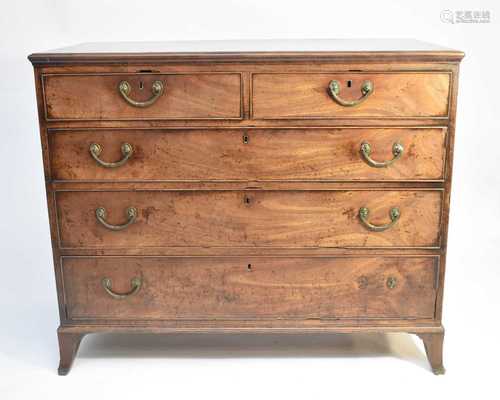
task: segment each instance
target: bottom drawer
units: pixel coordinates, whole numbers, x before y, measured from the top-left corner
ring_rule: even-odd
[[[64,257],[62,261],[63,279],[68,319],[165,320],[186,319],[203,320],[226,319],[273,319],[342,318],[346,319],[369,318],[433,318],[439,265],[437,257],[424,257],[379,256],[375,257],[181,257]]]

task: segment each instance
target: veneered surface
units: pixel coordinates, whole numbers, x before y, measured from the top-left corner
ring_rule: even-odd
[[[446,128],[398,128],[376,129],[372,128],[314,129],[303,129],[229,130],[216,129],[182,130],[77,130],[53,132],[49,137],[51,155],[51,170],[54,180],[65,180],[144,181],[151,180],[239,180],[308,180],[443,180]],[[91,156],[89,148],[92,143],[99,143],[102,148],[101,160],[109,162],[120,160],[123,156],[120,149],[123,142],[131,144],[134,150],[132,157],[122,167],[110,169],[100,166]],[[360,147],[365,140],[372,148],[371,158],[379,162],[393,159],[392,146],[397,142],[404,146],[403,156],[388,168],[374,168],[368,165],[361,156]],[[248,137],[248,144],[243,142],[243,135]]]
[[[436,259],[432,257],[409,258],[399,257],[305,258],[269,258],[265,257],[229,258],[180,257],[168,258],[152,257],[148,258],[100,257],[94,258],[64,258],[63,263],[63,275],[69,318],[126,319],[225,319],[253,319],[360,318],[432,318],[435,306],[437,266]],[[143,284],[137,293],[124,299],[115,299],[105,292],[101,282],[104,277],[112,279],[112,290],[118,293],[130,292],[132,278],[139,277]],[[387,285],[388,278],[395,278],[396,285],[391,290]]]
[[[377,118],[432,117],[446,118],[448,114],[450,87],[450,75],[446,73],[358,73],[352,72],[340,74],[333,72],[331,74],[323,73],[310,74],[306,73],[297,74],[291,73],[258,73],[253,75],[252,88],[252,110],[254,119],[333,118],[345,117],[362,118],[373,117]],[[353,100],[361,97],[361,87],[364,81],[371,81],[374,87],[373,92],[360,104],[353,107],[344,107],[335,102],[328,91],[329,83],[333,80],[339,81],[341,86],[339,96],[347,100]],[[351,87],[347,86],[351,80]]]
[[[369,190],[345,191],[251,191],[208,191],[60,192],[56,193],[61,246],[71,248],[113,248],[175,246],[240,247],[439,247],[440,216],[442,193],[438,190],[401,190],[373,191]],[[107,223],[122,224],[126,221],[125,211],[130,205],[138,209],[137,221],[120,232],[111,231],[103,226],[96,220],[95,211],[99,206],[107,209]],[[372,232],[361,223],[358,214],[359,207],[368,207],[370,211],[369,219],[372,224],[381,225],[389,223],[389,212],[392,207],[399,207],[401,214],[399,221],[391,228],[383,232]]]
[[[47,120],[129,120],[168,119],[188,119],[241,118],[241,75],[237,73],[157,74],[138,73],[129,75],[115,74],[107,74],[43,75],[45,113]],[[135,107],[127,103],[119,92],[118,87],[121,81],[126,81],[131,85],[130,99],[144,102],[152,97],[151,86],[156,79],[164,84],[164,92],[155,103],[145,108]]]

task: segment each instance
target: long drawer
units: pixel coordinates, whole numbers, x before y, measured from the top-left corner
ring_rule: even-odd
[[[199,257],[94,257],[63,258],[62,264],[65,300],[69,319],[159,320],[164,319],[241,319],[372,318],[434,318],[439,263],[437,257],[383,257],[310,258],[230,257],[211,258]]]
[[[315,191],[271,191],[257,190],[239,191],[222,190],[218,191],[92,191],[61,191],[56,193],[60,244],[64,248],[195,247],[366,247],[436,247],[440,245],[439,239],[442,191],[438,190],[347,190]]]
[[[55,131],[49,135],[52,178],[58,180],[129,180],[133,181],[146,180],[239,180],[302,180],[306,181],[327,180],[443,180],[446,128],[334,128],[328,129],[175,130],[75,130]]]
[[[339,73],[257,73],[252,76],[252,114],[254,119],[329,118],[419,118],[425,117],[440,118],[448,118],[450,87],[450,74],[441,72],[427,72]]]
[[[161,119],[238,119],[242,118],[241,101],[241,73],[212,73],[166,74],[137,73],[133,74],[73,74],[43,75],[43,81],[45,116],[47,120],[138,120]]]

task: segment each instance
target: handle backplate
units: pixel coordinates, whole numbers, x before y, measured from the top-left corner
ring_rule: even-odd
[[[397,283],[397,279],[394,277],[388,277],[386,281],[386,286],[390,289],[394,289],[396,287]]]

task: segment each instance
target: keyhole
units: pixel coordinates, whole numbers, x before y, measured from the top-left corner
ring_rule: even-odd
[[[347,86],[349,89],[352,85],[352,80],[348,80],[347,82]]]
[[[247,265],[247,270],[250,271],[252,270],[252,265],[250,264]]]
[[[139,89],[142,90],[144,89],[144,84],[141,80],[139,84]]]
[[[249,138],[247,134],[244,134],[243,137],[243,142],[244,144],[248,144],[249,142]]]
[[[245,196],[244,201],[246,205],[249,205],[251,201],[249,197],[247,196]]]

